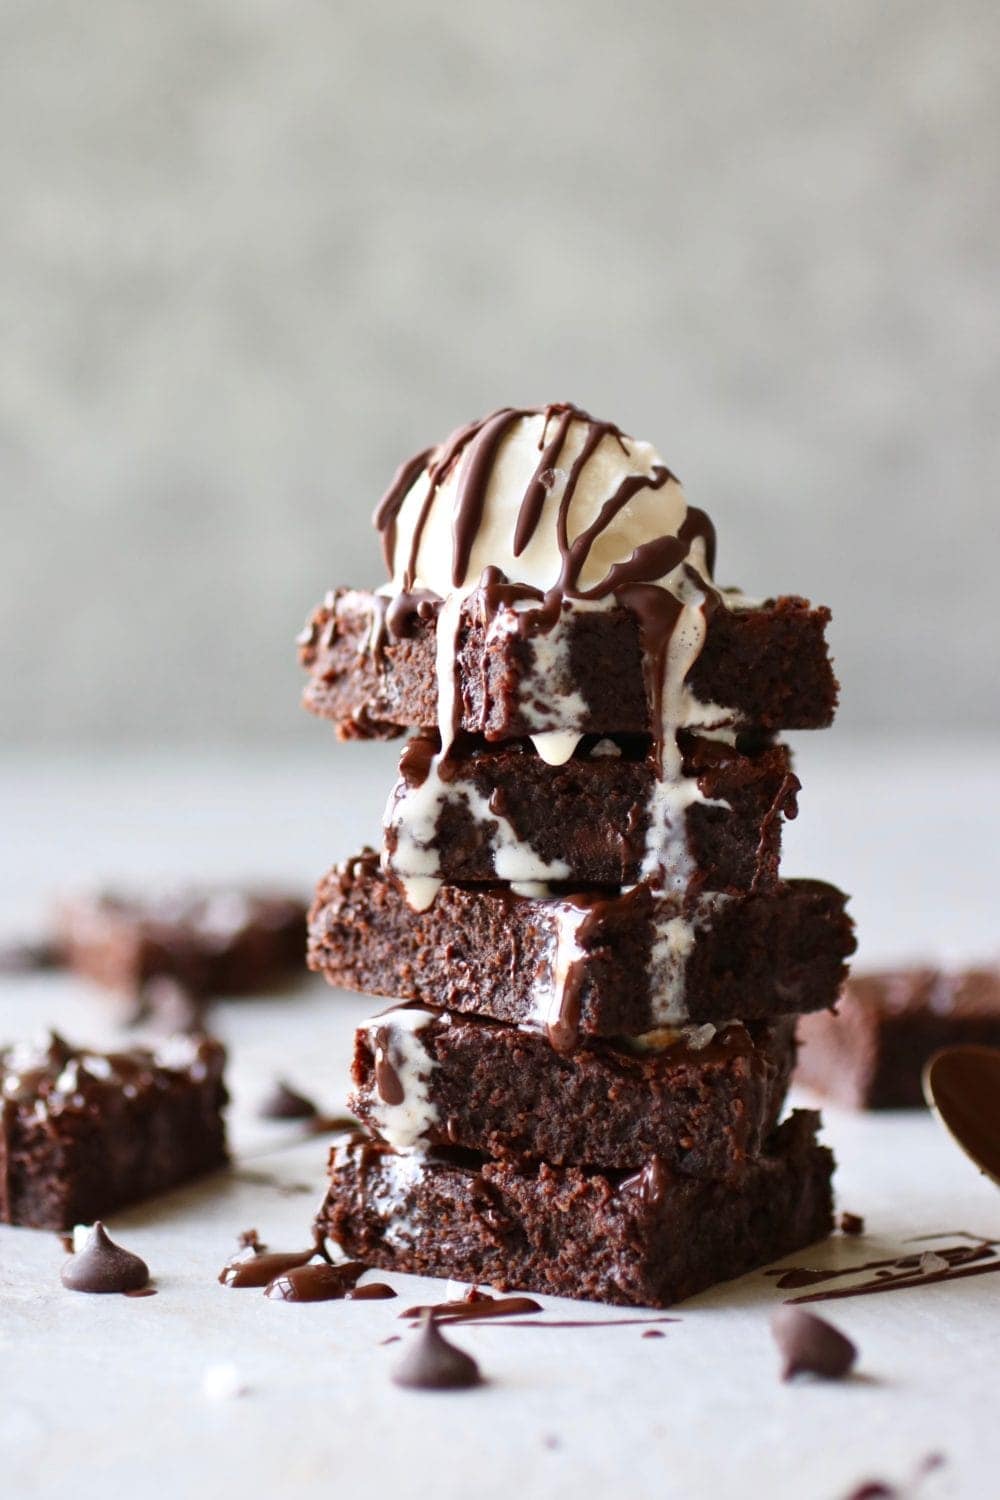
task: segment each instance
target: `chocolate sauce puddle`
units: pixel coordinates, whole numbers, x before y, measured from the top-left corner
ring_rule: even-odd
[[[335,1264],[324,1261],[311,1262],[292,1267],[278,1275],[265,1286],[265,1296],[272,1300],[303,1303],[344,1299],[354,1288],[360,1277],[368,1268],[365,1263],[351,1261]]]
[[[296,1268],[304,1266],[315,1257],[323,1253],[315,1243],[306,1250],[291,1252],[260,1252],[251,1244],[236,1253],[225,1265],[217,1278],[222,1284],[235,1289],[255,1288],[263,1289],[278,1277]]]

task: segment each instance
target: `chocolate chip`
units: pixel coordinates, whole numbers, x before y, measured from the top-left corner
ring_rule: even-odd
[[[429,1310],[424,1312],[419,1329],[409,1342],[403,1355],[392,1374],[393,1381],[400,1386],[419,1389],[454,1389],[471,1387],[483,1383],[476,1360],[446,1341],[437,1328],[432,1314]]]
[[[840,1215],[839,1226],[842,1233],[852,1236],[856,1236],[864,1233],[864,1220],[862,1216],[846,1211]]]
[[[149,1271],[145,1262],[110,1239],[101,1221],[96,1221],[83,1250],[65,1263],[61,1275],[62,1284],[70,1290],[88,1293],[122,1293],[133,1292],[146,1287],[149,1281]]]
[[[848,1375],[857,1357],[857,1347],[832,1325],[823,1319],[798,1307],[784,1305],[773,1316],[771,1326],[775,1338],[784,1357],[783,1379],[788,1380],[802,1373],[810,1373],[829,1379],[838,1379]]]
[[[296,1090],[285,1081],[279,1079],[259,1103],[257,1111],[259,1117],[272,1120],[284,1120],[313,1119],[318,1113],[317,1107],[313,1101]]]

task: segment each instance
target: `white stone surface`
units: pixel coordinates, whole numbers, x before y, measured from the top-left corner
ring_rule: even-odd
[[[842,1385],[782,1385],[766,1319],[780,1295],[758,1274],[684,1304],[661,1340],[643,1340],[641,1327],[464,1329],[452,1336],[481,1361],[488,1387],[441,1396],[400,1390],[387,1380],[398,1346],[382,1347],[407,1303],[445,1295],[445,1285],[394,1276],[400,1301],[291,1307],[220,1287],[215,1278],[239,1231],[252,1225],[277,1248],[301,1242],[322,1184],[326,1143],[253,1118],[253,1104],[276,1071],[333,1106],[342,1101],[351,1030],[371,1005],[310,982],[297,992],[219,1007],[219,1025],[231,1048],[237,1169],[113,1217],[110,1230],[149,1261],[160,1292],[148,1299],[73,1296],[57,1280],[63,1253],[53,1234],[0,1228],[0,1437],[5,1495],[33,1497],[248,1500],[372,1493],[454,1500],[540,1494],[563,1500],[626,1494],[640,1500],[841,1500],[861,1478],[908,1479],[922,1456],[940,1451],[947,1462],[920,1490],[920,1500],[991,1495],[1000,1458],[994,1383],[998,1277],[831,1304],[825,1310],[862,1348],[858,1377]],[[232,760],[84,765],[8,759],[0,764],[0,823],[7,838],[0,880],[0,915],[24,923],[52,887],[99,875],[276,873],[305,883],[376,826],[387,774],[386,757],[349,747],[311,759],[278,758],[239,769]],[[957,957],[996,951],[997,747],[825,746],[815,739],[802,746],[803,818],[791,841],[790,864],[852,886],[869,956],[943,951]],[[866,1239],[833,1241],[809,1260],[897,1252],[909,1236],[959,1229],[1000,1236],[1000,1198],[926,1117],[857,1118],[828,1110],[825,1135],[837,1151],[839,1204],[866,1217]],[[62,975],[2,980],[0,1032],[13,1039],[49,1022],[88,1042],[111,1034],[100,994]],[[224,1402],[205,1395],[206,1369],[233,1364],[246,1393]],[[550,1316],[613,1318],[619,1313],[546,1299]]]

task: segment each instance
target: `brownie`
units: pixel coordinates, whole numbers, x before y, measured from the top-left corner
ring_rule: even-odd
[[[223,1081],[224,1048],[209,1037],[174,1037],[155,1050],[139,1048],[105,1054],[74,1048],[54,1034],[42,1046],[16,1046],[0,1052],[0,1220],[25,1226],[60,1230],[96,1220],[121,1207],[224,1165],[227,1160],[223,1108],[228,1099]]]
[[[574,716],[572,727],[599,734],[654,731],[637,616],[625,607],[567,611],[546,638],[548,656],[556,652],[568,664],[552,703],[553,683],[536,666],[538,659],[534,639],[518,631],[491,629],[495,622],[476,593],[470,599],[458,634],[456,669],[461,728],[497,740],[567,728],[558,706],[569,696],[580,694],[586,711]],[[343,588],[330,594],[313,614],[299,641],[301,662],[310,675],[303,702],[312,713],[334,721],[342,738],[392,738],[406,727],[428,727],[437,723],[437,682],[435,666],[436,607],[425,599],[394,637],[385,628],[386,597]],[[821,728],[831,723],[839,694],[824,638],[830,611],[797,597],[783,597],[757,605],[716,609],[709,617],[704,645],[686,681],[699,702],[724,706],[727,719],[767,730]]]
[[[356,1031],[351,1110],[382,1137],[401,1149],[454,1145],[491,1156],[612,1169],[638,1169],[653,1154],[681,1173],[704,1178],[732,1178],[759,1152],[778,1121],[794,1061],[794,1021],[657,1033],[631,1045],[596,1042],[567,1053],[556,1052],[543,1034],[483,1020],[408,1007],[377,1016]]]
[[[802,1019],[799,1034],[802,1047],[795,1080],[846,1107],[857,1109],[923,1108],[922,1067],[942,1047],[960,1044],[1000,1045],[1000,970],[988,968],[951,973],[924,969],[853,974],[845,985],[835,1010]]]
[[[773,889],[741,897],[706,892],[688,907],[641,884],[624,893],[540,899],[521,896],[508,889],[444,884],[427,911],[413,911],[372,850],[332,870],[320,883],[310,917],[309,965],[337,986],[511,1022],[545,1025],[559,1046],[573,1046],[577,1032],[590,1036],[637,1035],[660,1026],[759,1019],[829,1007],[836,999],[855,940],[843,893],[822,881],[780,881]]]
[[[168,978],[194,997],[254,993],[304,969],[305,902],[283,894],[218,888],[166,891],[153,894],[95,893],[65,901],[57,914],[58,940],[66,965],[122,996],[134,1010],[157,1009],[158,996],[170,994],[154,982]]]
[[[639,881],[650,820],[650,801],[656,779],[646,740],[586,737],[571,760],[557,766],[546,764],[527,741],[464,745],[439,767],[446,794],[440,801],[432,847],[438,858],[430,863],[422,846],[418,868],[410,868],[391,819],[392,808],[422,783],[439,742],[436,735],[419,735],[408,743],[400,762],[400,778],[390,799],[385,836],[387,868],[402,875],[437,875],[448,881],[487,883],[496,880],[497,847],[512,838],[547,866],[564,865],[567,880],[585,885],[630,885]],[[780,855],[782,818],[796,816],[798,784],[786,746],[766,745],[747,754],[720,742],[684,735],[683,776],[696,780],[701,797],[682,813],[684,837],[680,841],[680,858],[694,870],[693,883],[708,889],[745,890],[776,883]],[[500,842],[498,818],[505,820]]]
[[[818,1115],[797,1111],[779,1127],[764,1153],[748,1163],[735,1181],[704,1181],[674,1172],[654,1155],[637,1174],[614,1174],[543,1164],[529,1169],[512,1162],[490,1161],[465,1153],[397,1154],[384,1144],[354,1140],[334,1147],[330,1158],[330,1186],[317,1220],[317,1229],[351,1256],[375,1267],[611,1303],[663,1307],[804,1247],[832,1230],[832,1154],[815,1140]]]

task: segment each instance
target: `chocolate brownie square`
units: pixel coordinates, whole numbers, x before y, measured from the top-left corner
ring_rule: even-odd
[[[356,1031],[351,1110],[380,1136],[399,1149],[460,1146],[492,1157],[563,1165],[581,1162],[603,1170],[638,1169],[653,1155],[678,1172],[702,1178],[737,1178],[776,1126],[794,1062],[794,1020],[657,1033],[628,1044],[595,1041],[568,1053],[555,1052],[543,1033],[413,1006],[377,1015]]]
[[[336,986],[520,1024],[544,1025],[555,1044],[570,1049],[578,1037],[637,1035],[660,1027],[764,1019],[831,1006],[845,976],[845,961],[855,946],[844,894],[820,881],[793,880],[745,897],[705,892],[690,906],[641,884],[626,892],[533,898],[506,889],[445,884],[427,911],[414,911],[370,851],[329,873],[320,883],[310,917],[309,964]]]
[[[654,817],[657,849],[670,849],[674,860],[661,876],[669,885],[683,881],[690,889],[755,890],[777,882],[783,818],[796,816],[798,786],[787,747],[769,744],[745,750],[692,735],[682,736],[683,775],[693,795],[680,814],[655,802],[656,779],[647,741],[641,737],[584,737],[572,758],[560,765],[547,764],[527,741],[463,744],[438,767],[431,837],[400,836],[400,824],[407,819],[427,823],[423,786],[439,743],[436,734],[412,738],[402,754],[399,779],[389,800],[385,833],[385,866],[401,879],[435,877],[451,882],[494,883],[500,880],[560,879],[578,887],[631,885],[640,880]]]
[[[948,973],[931,968],[853,974],[846,984],[834,1010],[802,1018],[799,1028],[800,1054],[795,1080],[846,1107],[857,1109],[920,1108],[924,1106],[921,1078],[924,1065],[939,1048],[960,1044],[1000,1045],[1000,970],[987,968]]]
[[[816,1143],[817,1115],[797,1111],[781,1125],[764,1153],[746,1165],[739,1179],[714,1183],[673,1172],[654,1156],[636,1174],[608,1173],[542,1164],[533,1168],[461,1153],[397,1154],[384,1144],[354,1140],[334,1146],[330,1161],[330,1185],[315,1226],[349,1256],[381,1268],[611,1303],[663,1307],[813,1243],[832,1231],[831,1152]]]
[[[286,894],[221,887],[168,890],[149,894],[102,892],[64,900],[57,914],[57,937],[66,965],[121,996],[134,1014],[157,1010],[160,998],[170,996],[170,987],[156,983],[168,979],[194,999],[258,992],[304,969],[305,902]]]
[[[223,1111],[227,1096],[223,1081],[224,1048],[210,1037],[173,1037],[157,1048],[103,1053],[73,1047],[54,1034],[41,1046],[20,1045],[0,1051],[0,1221],[61,1231],[105,1216],[114,1210],[224,1165],[227,1160]]]
[[[592,734],[651,733],[655,728],[636,614],[621,606],[595,611],[568,608],[545,637],[544,657],[537,641],[515,630],[498,630],[480,592],[469,599],[458,634],[456,668],[461,728],[496,740],[566,729],[565,703],[569,700],[585,705],[571,726]],[[334,721],[341,738],[391,738],[407,727],[430,727],[437,723],[436,626],[439,601],[422,598],[396,634],[386,630],[387,597],[359,590],[333,591],[314,612],[299,640],[300,660],[310,676],[303,700],[308,711]],[[830,612],[791,595],[753,605],[723,592],[723,605],[710,615],[704,646],[686,681],[700,703],[725,706],[720,720],[767,730],[821,728],[831,723],[839,694],[824,638]],[[545,661],[555,654],[567,664],[555,699]]]

